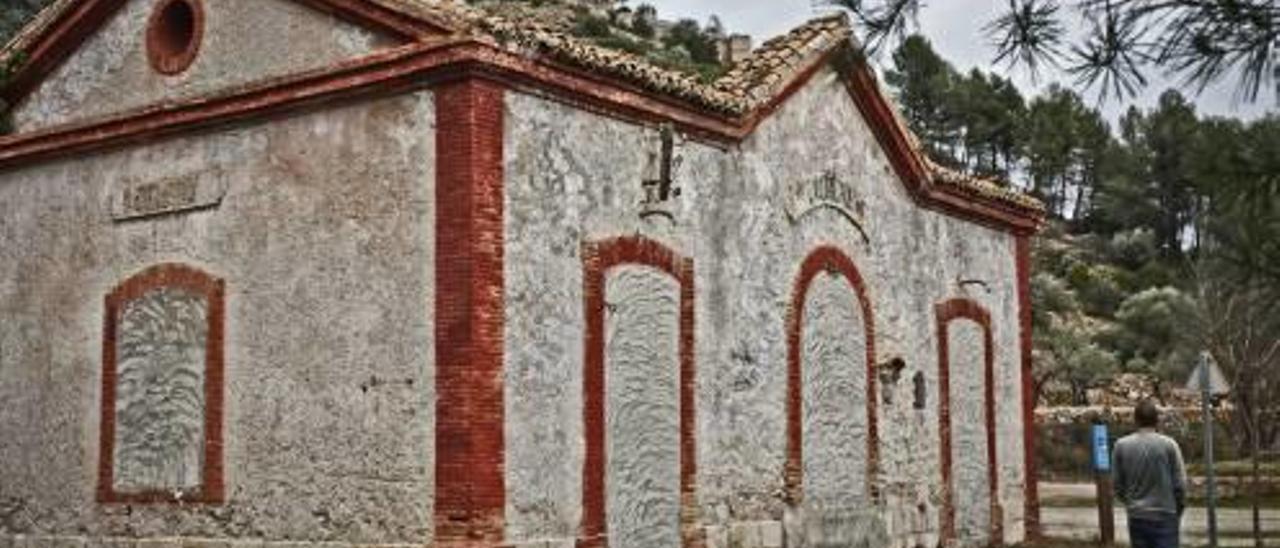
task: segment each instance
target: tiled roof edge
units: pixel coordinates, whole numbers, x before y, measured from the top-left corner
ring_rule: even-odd
[[[13,55],[26,49],[46,31],[62,14],[70,9],[79,0],[57,0],[38,12],[36,16],[19,30],[13,37],[0,48],[0,63],[6,63],[10,61]]]
[[[657,66],[640,56],[599,46],[541,25],[535,21],[517,23],[466,5],[459,0],[364,0],[435,25],[451,27],[456,34],[468,35],[525,55],[542,56],[550,60],[619,79],[653,93],[666,95],[722,116],[744,117],[773,100],[794,79],[818,59],[832,50],[853,40],[849,19],[842,13],[814,18],[784,34],[768,40],[713,83],[702,83],[689,74]],[[1039,200],[993,181],[972,176],[942,166],[930,159],[895,107],[890,109],[897,127],[910,141],[914,152],[930,174],[929,184],[956,190],[978,199],[993,201],[1040,216],[1046,211]],[[0,50],[0,62],[29,47],[56,21],[81,0],[57,0],[43,10]],[[877,92],[888,97],[876,82]]]

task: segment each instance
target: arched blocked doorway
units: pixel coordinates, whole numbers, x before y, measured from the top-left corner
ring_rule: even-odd
[[[105,297],[100,439],[97,498],[102,503],[194,503],[215,504],[225,502],[223,447],[224,395],[225,281],[196,268],[178,263],[161,263],[127,278]]]
[[[852,260],[835,246],[821,246],[812,251],[802,263],[794,286],[787,322],[788,356],[787,391],[787,448],[785,486],[789,500],[796,505],[808,495],[815,495],[822,504],[840,504],[857,499],[865,503],[875,499],[878,462],[874,330],[874,315],[863,279]]]
[[[696,493],[694,323],[694,263],[659,243],[636,235],[585,244],[583,250],[585,315],[584,404],[585,456],[583,474],[583,513],[578,546],[585,548],[675,547],[696,548],[702,544],[697,518]]]
[[[996,443],[994,383],[994,347],[990,313],[971,299],[952,299],[936,305],[939,370],[939,423],[942,473],[944,494],[942,524],[943,541],[957,540],[974,545],[998,544],[1002,542],[1002,524],[999,500],[998,465]]]

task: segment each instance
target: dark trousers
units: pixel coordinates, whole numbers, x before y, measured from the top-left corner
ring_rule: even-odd
[[[1174,514],[1167,517],[1155,518],[1138,518],[1130,517],[1128,521],[1131,548],[1179,548],[1179,538],[1180,518]]]

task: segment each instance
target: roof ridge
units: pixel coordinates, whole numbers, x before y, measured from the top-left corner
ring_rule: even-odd
[[[752,51],[750,55],[732,66],[729,71],[712,84],[717,88],[740,96],[754,106],[768,100],[802,67],[806,66],[813,57],[824,54],[835,44],[850,39],[853,33],[848,18],[842,11],[834,14],[813,18],[785,33],[771,38]]]
[[[9,63],[13,55],[30,46],[30,42],[39,36],[60,15],[78,0],[56,0],[43,8],[26,24],[21,27],[0,49],[0,63]]]
[[[802,72],[841,43],[855,40],[848,16],[842,11],[815,17],[781,35],[769,38],[714,82],[703,82],[688,73],[662,67],[641,56],[599,45],[549,26],[534,18],[517,21],[467,5],[463,0],[360,0],[423,21],[477,41],[520,54],[541,56],[586,70],[618,78],[650,92],[667,95],[726,117],[744,117],[772,100]],[[942,166],[929,157],[896,108],[889,107],[891,122],[906,139],[911,152],[923,164],[928,184],[950,188],[975,197],[1042,214],[1045,207],[1037,200],[1012,188]],[[45,8],[0,51],[0,62],[31,45],[62,15],[82,0],[57,0]],[[888,97],[871,72],[877,94]]]
[[[687,73],[659,66],[642,56],[602,46],[553,28],[536,20],[514,22],[499,15],[488,13],[478,13],[472,16],[473,29],[484,33],[474,37],[481,39],[491,38],[500,45],[513,47],[537,54],[547,55],[554,59],[584,68],[627,79],[650,91],[669,94],[723,114],[739,115],[749,111],[750,105],[730,93],[699,81],[696,77]]]

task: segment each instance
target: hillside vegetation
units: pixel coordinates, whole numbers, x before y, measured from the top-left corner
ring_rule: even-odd
[[[912,35],[893,52],[885,77],[911,126],[934,158],[955,168],[1007,182],[1045,201],[1050,223],[1035,240],[1033,280],[1036,388],[1066,387],[1066,403],[1085,404],[1089,388],[1107,385],[1120,373],[1150,377],[1156,397],[1166,398],[1171,387],[1185,383],[1201,351],[1209,351],[1234,385],[1232,399],[1244,420],[1237,428],[1256,430],[1261,447],[1275,446],[1280,429],[1275,407],[1280,387],[1280,117],[1272,115],[1251,121],[1198,115],[1194,103],[1175,89],[1164,92],[1152,109],[1129,108],[1114,127],[1074,90],[1053,84],[1040,96],[1026,97],[1006,78],[976,70],[961,74],[933,50],[927,38]]]

